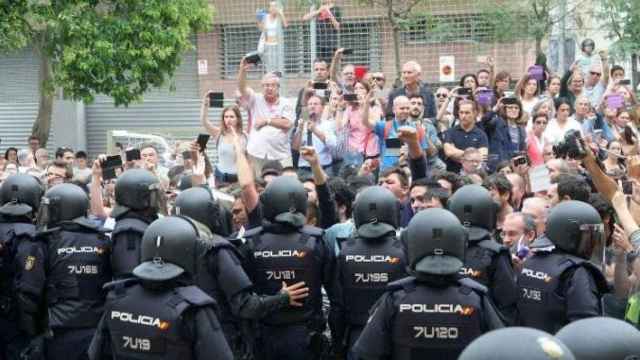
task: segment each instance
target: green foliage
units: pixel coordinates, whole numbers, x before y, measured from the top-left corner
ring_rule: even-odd
[[[609,48],[609,52],[614,56],[620,58],[628,57],[632,54],[640,53],[640,2],[636,1],[622,0],[601,0],[600,18],[605,20],[606,27],[609,33],[609,38],[614,42]]]
[[[30,27],[27,21],[23,16],[29,6],[27,0],[16,0],[14,1],[0,1],[0,49],[6,49],[11,50],[23,48],[29,41],[28,36]]]
[[[20,1],[23,5],[22,11],[11,11],[15,18],[8,25],[23,23],[27,25],[16,28],[4,41],[0,38],[0,48],[17,48],[31,44],[37,48],[50,59],[53,72],[53,85],[62,88],[67,98],[91,102],[98,93],[114,97],[116,105],[126,105],[141,98],[144,93],[153,87],[160,87],[173,75],[180,62],[181,54],[193,48],[191,37],[195,31],[206,31],[212,20],[212,12],[206,0],[79,0],[75,1]],[[0,20],[0,29],[4,28],[5,21]]]
[[[477,0],[477,7],[484,18],[488,22],[493,26],[495,40],[502,42],[509,42],[522,39],[529,39],[542,40],[549,34],[553,25],[559,19],[554,19],[551,13],[552,9],[557,6],[558,0],[525,0],[521,1],[511,0]]]

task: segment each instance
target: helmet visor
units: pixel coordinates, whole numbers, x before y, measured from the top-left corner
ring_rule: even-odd
[[[601,247],[604,241],[604,224],[583,224],[579,227],[581,236],[577,245],[577,255],[581,257],[586,259],[590,258],[594,250],[595,249]]]

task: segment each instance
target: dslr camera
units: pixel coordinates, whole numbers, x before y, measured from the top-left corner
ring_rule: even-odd
[[[557,158],[564,158],[568,157],[572,159],[582,160],[587,154],[585,146],[579,130],[572,130],[567,133],[562,141],[557,144],[553,146],[553,152]]]

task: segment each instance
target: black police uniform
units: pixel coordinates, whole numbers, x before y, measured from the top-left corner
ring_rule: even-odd
[[[132,271],[140,262],[140,243],[144,232],[150,223],[157,219],[157,212],[159,201],[159,180],[149,171],[142,169],[129,169],[119,176],[115,186],[115,196],[117,204],[114,208],[111,215],[117,220],[111,235],[112,243],[112,270],[115,278],[124,278],[129,277]]]
[[[0,358],[12,360],[20,358],[20,354],[29,345],[29,340],[41,332],[41,309],[37,301],[37,296],[30,296],[34,292],[28,286],[28,278],[35,273],[43,271],[42,267],[35,269],[35,259],[42,257],[40,253],[41,248],[35,245],[36,228],[33,224],[33,218],[37,210],[44,191],[41,182],[34,177],[29,175],[20,174],[11,176],[5,180],[0,188],[0,200],[3,205],[0,209]]]
[[[427,209],[416,214],[402,235],[407,238],[410,272],[415,275],[390,284],[386,292],[372,309],[370,318],[353,350],[357,359],[455,359],[466,346],[483,333],[502,326],[502,322],[487,295],[485,287],[468,278],[460,278],[457,273],[462,265],[466,244],[466,231],[454,215],[444,209]]]
[[[215,301],[195,286],[174,287],[170,284],[156,285],[146,287],[131,280],[122,280],[108,285],[110,292],[104,316],[99,325],[89,351],[89,358],[93,360],[102,359],[164,359],[168,360],[209,359],[234,359],[227,345],[214,311]]]
[[[41,248],[34,246],[36,230],[30,219],[26,217],[16,217],[2,216],[0,226],[0,358],[11,359],[18,359],[21,352],[29,343],[29,339],[37,335],[41,331],[39,318],[41,313],[35,296],[30,296],[28,281],[30,272],[42,271],[42,269],[34,269],[36,258],[42,257]]]
[[[185,217],[171,216],[154,221],[146,230],[141,243],[141,263],[132,271],[135,278],[116,281],[106,286],[110,290],[104,314],[89,350],[89,358],[94,359],[108,358],[121,359],[229,359],[233,358],[220,327],[215,311],[215,301],[200,289],[192,285],[198,262],[197,258],[201,249],[198,245],[198,232],[192,221]]]
[[[405,249],[394,234],[398,226],[399,210],[397,198],[388,190],[379,186],[373,186],[361,191],[355,204],[353,212],[357,229],[350,239],[343,242],[336,263],[334,286],[335,305],[331,307],[329,317],[333,335],[332,339],[334,347],[344,352],[352,347],[366,324],[369,316],[368,311],[385,291],[387,285],[408,275],[406,271],[407,261]]]
[[[448,201],[448,208],[457,216],[460,221],[469,231],[468,247],[465,256],[464,265],[460,271],[461,275],[466,276],[487,287],[491,298],[497,307],[506,324],[514,324],[517,317],[517,310],[518,290],[516,282],[516,274],[513,268],[510,254],[508,249],[493,240],[491,233],[495,228],[498,206],[492,199],[490,194],[484,187],[477,185],[466,185],[456,191]]]
[[[604,231],[601,218],[596,210],[589,204],[578,201],[563,201],[552,209],[547,220],[545,235],[533,242],[532,248],[554,247],[552,251],[535,251],[533,256],[526,260],[518,277],[520,296],[518,303],[520,324],[554,333],[568,323],[582,318],[602,315],[602,295],[608,291],[607,283],[600,270],[586,260],[591,257],[592,249],[602,242]]]
[[[48,326],[52,333],[46,343],[47,359],[75,359],[86,358],[86,352],[102,314],[106,295],[103,286],[112,279],[109,256],[110,252],[110,245],[105,234],[84,217],[73,222],[63,223],[57,228],[38,235],[38,237],[46,247],[47,257],[45,263],[46,271],[45,299],[48,310]]]
[[[606,280],[598,268],[584,259],[557,250],[552,252],[536,251],[534,255],[525,261],[522,271],[518,277],[518,284],[520,292],[520,299],[518,303],[519,320],[521,325],[540,329],[551,333],[555,333],[566,324],[582,318],[602,315],[601,296],[608,291]]]

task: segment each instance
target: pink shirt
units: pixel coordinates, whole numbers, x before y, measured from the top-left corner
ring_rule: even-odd
[[[378,138],[374,132],[363,124],[361,120],[362,112],[361,108],[354,109],[348,107],[344,115],[348,120],[347,125],[349,128],[349,138],[348,142],[349,146],[349,150],[353,152],[364,153],[365,156],[377,156],[379,152]],[[366,147],[366,153],[365,150],[365,145]]]

